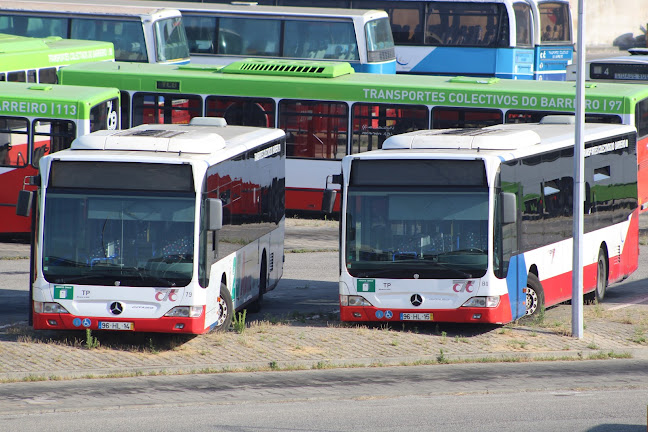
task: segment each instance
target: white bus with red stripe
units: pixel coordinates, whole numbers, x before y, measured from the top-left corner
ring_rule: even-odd
[[[574,131],[573,117],[547,117],[537,124],[508,124],[475,129],[422,130],[388,138],[381,149],[344,157],[342,165],[342,183],[340,307],[342,321],[426,321],[506,323],[571,298],[573,209]],[[584,296],[591,301],[603,301],[607,285],[628,277],[638,266],[638,220],[635,128],[628,126],[586,123],[585,128],[585,205],[583,247]]]
[[[39,163],[39,185],[31,288],[33,328],[53,330],[115,330],[196,334],[228,328],[235,310],[260,308],[265,292],[275,287],[283,273],[285,161],[285,133],[279,129],[227,126],[222,119],[197,118],[189,125],[145,125],[122,131],[100,131],[75,139],[70,149],[44,156]],[[30,203],[29,192],[24,192],[22,203]]]

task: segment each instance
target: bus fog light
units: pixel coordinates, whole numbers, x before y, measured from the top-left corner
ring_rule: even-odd
[[[163,316],[170,317],[175,317],[196,318],[202,316],[202,306],[179,306],[172,309]]]
[[[68,314],[69,312],[62,306],[58,303],[52,302],[38,302],[34,301],[34,311],[37,313],[59,313]]]
[[[489,308],[493,308],[498,306],[500,302],[500,296],[486,296],[484,297],[472,297],[461,306],[464,307],[476,307]]]
[[[49,319],[48,321],[47,319],[48,325],[54,326],[57,326],[58,324],[56,320]]]
[[[340,295],[340,302],[341,306],[371,306],[373,305],[362,296],[356,296]]]

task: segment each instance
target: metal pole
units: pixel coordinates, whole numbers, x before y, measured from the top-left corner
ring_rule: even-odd
[[[585,53],[584,32],[585,27],[584,0],[579,0],[578,5],[577,75],[575,127],[574,162],[573,236],[572,297],[572,337],[583,339],[583,235],[584,191],[584,110],[585,106],[584,81]]]

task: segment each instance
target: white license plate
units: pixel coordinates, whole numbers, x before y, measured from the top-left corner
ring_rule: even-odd
[[[101,330],[134,330],[134,324],[131,322],[99,322],[97,327]]]
[[[433,320],[433,314],[431,313],[401,313],[400,316],[400,320],[407,321],[405,320],[422,321],[429,321]]]

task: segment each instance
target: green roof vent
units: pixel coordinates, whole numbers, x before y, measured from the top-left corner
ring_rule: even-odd
[[[246,59],[229,64],[222,69],[222,73],[285,76],[318,77],[327,78],[331,78],[354,73],[352,66],[348,62],[293,60],[257,59]]]
[[[495,77],[474,77],[458,76],[450,79],[449,82],[454,83],[480,84],[490,84],[488,85],[494,84],[500,81],[500,79]]]

